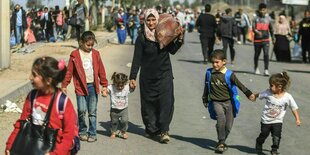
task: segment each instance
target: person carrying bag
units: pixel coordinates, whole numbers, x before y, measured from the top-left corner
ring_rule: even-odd
[[[49,105],[47,113],[45,117],[43,125],[37,125],[33,124],[31,117],[25,120],[20,120],[19,122],[21,127],[14,141],[13,145],[11,149],[10,154],[15,155],[27,154],[32,155],[39,155],[47,153],[53,150],[54,150],[58,129],[53,129],[48,127],[50,116],[54,101],[55,97],[56,91],[55,91]],[[33,90],[31,93],[31,98],[36,95],[37,91]],[[31,103],[31,109],[33,109],[33,100]]]
[[[33,63],[29,79],[34,88],[34,89],[29,92],[25,101],[21,115],[14,125],[14,129],[7,139],[5,150],[5,155],[69,155],[76,154],[80,147],[78,136],[77,115],[74,109],[74,107],[71,101],[66,94],[61,92],[57,85],[62,81],[63,81],[67,70],[66,63],[63,59],[59,60],[59,61],[52,57],[47,56],[43,56],[36,59]]]

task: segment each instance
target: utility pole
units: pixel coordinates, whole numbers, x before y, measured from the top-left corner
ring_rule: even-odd
[[[90,26],[89,23],[90,22],[88,18],[86,18],[85,21],[85,31],[89,31]],[[87,13],[86,13],[88,16],[89,18],[89,10],[90,8],[89,4],[89,0],[84,0],[84,4],[86,5],[87,9]]]
[[[1,35],[0,44],[0,69],[10,68],[11,59],[11,55],[9,42],[10,36],[10,20],[9,16],[10,12],[10,1],[8,0],[1,0],[0,3],[1,16],[0,17],[0,37]]]

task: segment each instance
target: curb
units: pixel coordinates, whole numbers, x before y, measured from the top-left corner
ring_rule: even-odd
[[[11,101],[16,99],[21,96],[26,94],[27,93],[32,89],[33,89],[32,85],[31,85],[30,81],[26,81],[28,82],[24,82],[24,84],[22,84],[14,90],[10,92],[7,92],[7,94],[4,94],[3,97],[0,97],[0,105],[5,104],[6,100],[11,100]],[[98,37],[98,41],[99,40],[96,46],[96,48],[102,48],[106,46],[114,40],[115,37],[116,39],[116,34],[111,36],[110,36],[104,39],[100,39],[100,37]]]
[[[9,100],[13,102],[12,100],[14,100],[21,96],[21,95],[25,95],[27,93],[33,88],[30,82],[31,81],[28,81],[26,82],[21,86],[17,88],[18,89],[11,91],[13,92],[8,92],[8,94],[3,97],[0,98],[0,105],[5,104],[6,100]]]

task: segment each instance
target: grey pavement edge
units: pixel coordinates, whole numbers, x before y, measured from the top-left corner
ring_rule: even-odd
[[[5,103],[7,99],[11,101],[16,99],[22,95],[26,94],[27,93],[33,88],[30,82],[31,81],[26,81],[21,83],[15,83],[17,84],[12,87],[7,89],[9,90],[3,94],[0,94],[0,105]],[[113,42],[113,41],[116,37],[116,32],[115,35],[107,36],[100,36],[96,37],[97,42],[96,47],[97,49],[102,48],[109,44],[109,43]]]

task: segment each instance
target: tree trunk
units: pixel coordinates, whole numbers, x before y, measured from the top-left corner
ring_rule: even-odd
[[[97,5],[98,7],[96,0],[92,0],[92,2],[90,10],[91,10],[90,13],[91,21],[90,21],[92,29],[93,28],[97,28],[98,22],[98,17],[97,19],[98,15],[98,9]]]
[[[69,19],[72,15],[72,12],[75,4],[75,0],[67,0],[65,1],[69,1],[69,7],[68,5],[69,13],[69,17],[68,17]],[[68,28],[67,33],[65,39],[66,37],[66,40],[70,39],[71,37],[72,26],[70,25],[68,25]]]
[[[87,8],[87,11],[86,15],[87,13],[87,18],[85,20],[85,31],[89,31],[89,8],[90,10],[89,0],[84,0],[84,4],[85,4]]]

